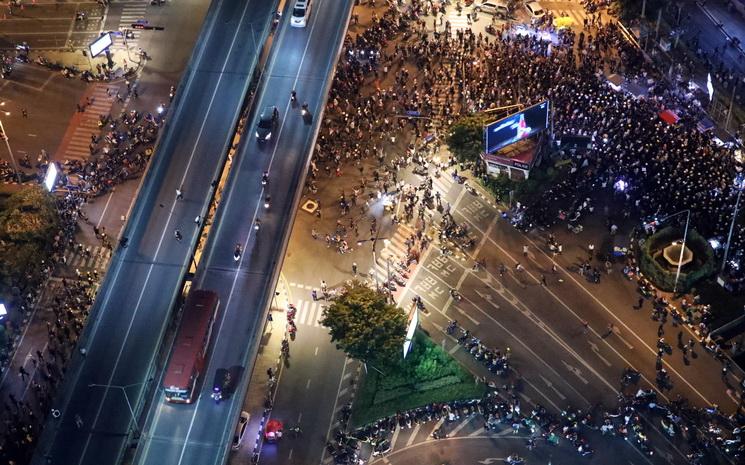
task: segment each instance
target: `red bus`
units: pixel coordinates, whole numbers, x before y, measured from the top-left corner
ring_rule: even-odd
[[[212,330],[216,318],[219,305],[219,298],[215,292],[207,290],[192,290],[187,297],[180,327],[176,336],[173,351],[167,366],[163,384],[166,400],[170,402],[181,403],[191,403],[197,390],[204,365],[204,361],[209,349]]]

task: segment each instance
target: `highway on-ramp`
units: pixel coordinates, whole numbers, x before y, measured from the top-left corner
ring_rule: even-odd
[[[315,0],[312,14],[306,28],[291,28],[288,20],[289,10],[284,13],[256,96],[253,113],[234,161],[222,201],[218,209],[213,228],[193,286],[197,288],[216,290],[221,301],[211,356],[198,401],[190,405],[172,405],[164,402],[162,392],[153,405],[153,409],[136,462],[145,465],[206,465],[223,463],[229,450],[233,431],[261,336],[281,261],[294,216],[294,210],[309,161],[320,116],[351,11],[353,0]],[[242,380],[237,394],[217,404],[209,396],[216,369],[237,366],[244,367]],[[279,123],[270,141],[259,144],[254,136],[254,129],[261,109],[274,104],[279,109]],[[307,102],[314,117],[312,123],[303,119],[300,109],[301,102]],[[233,255],[236,242],[244,245],[244,253],[237,263]],[[293,88],[297,91],[298,105],[291,105],[290,93]],[[265,187],[260,183],[263,171],[269,171],[269,182]],[[271,195],[271,207],[266,211],[262,203],[266,195]],[[262,221],[258,232],[252,226],[256,217]],[[241,451],[250,455],[250,446]]]
[[[40,465],[105,465],[118,463],[136,428],[128,404],[138,413],[154,378],[153,363],[191,257],[198,233],[194,218],[205,213],[214,189],[213,183],[222,167],[261,48],[269,32],[276,0],[215,0],[211,5],[179,93],[169,114],[169,121],[124,233],[129,239],[129,247],[117,251],[93,308],[90,322],[79,342],[79,352],[71,363],[60,391],[52,406],[59,414],[50,415],[37,447],[32,463]],[[177,200],[176,189],[182,186],[183,199]],[[176,240],[175,229],[181,230],[182,240]]]

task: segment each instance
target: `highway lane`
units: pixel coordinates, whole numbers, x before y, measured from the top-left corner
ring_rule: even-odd
[[[199,232],[192,221],[198,214],[204,215],[212,192],[212,184],[224,160],[258,54],[257,46],[268,33],[273,11],[272,2],[228,0],[213,2],[190,64],[153,164],[143,186],[124,235],[129,237],[129,247],[117,252],[92,311],[91,321],[78,345],[87,352],[73,360],[60,393],[52,406],[62,412],[59,419],[49,418],[32,463],[72,465],[116,463],[128,439],[132,419],[127,404],[128,399],[136,411],[152,376],[151,367]],[[183,185],[184,199],[178,201],[174,193]],[[174,236],[175,229],[181,229],[183,240],[177,241]]]
[[[209,396],[216,369],[238,365],[244,367],[244,376],[238,388],[239,393],[245,390],[283,255],[294,217],[294,206],[307,169],[318,123],[352,6],[352,1],[316,0],[307,28],[299,29],[289,27],[289,4],[284,14],[255,100],[253,114],[236,156],[197,277],[195,287],[217,290],[221,300],[221,314],[217,323],[212,351],[199,400],[191,405],[165,405],[161,394],[156,399],[152,421],[146,428],[147,443],[138,452],[137,463],[146,464],[168,463],[177,465],[223,463],[242,401],[240,393],[217,405]],[[261,108],[276,104],[280,113],[279,124],[271,141],[259,144],[253,134]],[[314,117],[312,125],[300,115],[300,102],[307,102]],[[244,252],[237,264],[234,260],[233,253],[236,242],[244,245]],[[271,173],[268,185],[264,188],[260,182],[263,171]],[[264,211],[263,200],[268,193],[272,198],[270,211]],[[297,92],[299,103],[293,106],[289,99],[293,87]],[[258,216],[263,223],[257,232],[251,225]]]

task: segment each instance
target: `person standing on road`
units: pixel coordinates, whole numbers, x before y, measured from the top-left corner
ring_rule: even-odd
[[[606,338],[615,332],[615,327],[613,323],[609,323],[607,327],[607,332],[601,337]]]
[[[358,276],[357,275],[358,268],[356,262],[353,262],[352,267],[352,272],[354,276]]]

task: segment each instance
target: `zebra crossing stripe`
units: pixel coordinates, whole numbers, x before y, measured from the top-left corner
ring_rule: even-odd
[[[305,321],[309,305],[309,302],[305,301],[302,301],[299,306],[298,313],[299,313],[298,318],[299,325],[300,324],[305,324]]]

